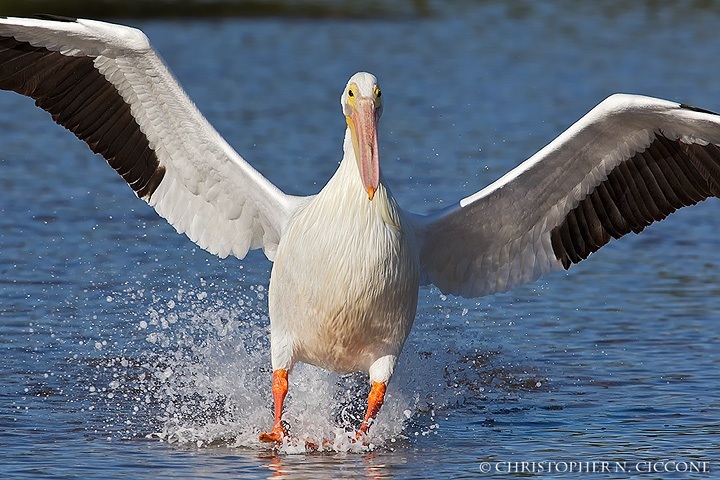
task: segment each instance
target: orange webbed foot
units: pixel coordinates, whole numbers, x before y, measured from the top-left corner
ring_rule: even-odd
[[[368,436],[365,431],[358,430],[355,434],[355,439],[351,442],[356,444],[358,443],[364,446],[368,446],[370,442],[369,441]]]
[[[264,432],[260,433],[259,438],[260,441],[266,443],[282,443],[282,442],[286,435],[286,431],[282,425],[277,425],[269,432]]]

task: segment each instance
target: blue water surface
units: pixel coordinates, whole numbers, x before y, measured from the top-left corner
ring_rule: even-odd
[[[418,316],[374,433],[375,448],[358,452],[277,452],[257,442],[257,433],[271,425],[271,407],[266,298],[270,264],[261,253],[220,260],[194,246],[139,200],[107,164],[25,98],[4,91],[0,96],[0,471],[7,478],[489,478],[499,476],[577,476],[580,461],[599,478],[624,477],[648,468],[705,469],[671,476],[711,478],[720,468],[720,234],[720,206],[715,199],[682,211],[641,234],[610,244],[578,266],[502,295],[470,300],[444,296],[429,286],[421,290]],[[348,77],[360,69],[379,76],[385,100],[380,136],[383,174],[403,208],[425,214],[475,192],[527,158],[608,95],[617,92],[648,94],[720,111],[718,68],[720,8],[701,2],[450,2],[430,9],[431,15],[353,19],[278,18],[124,21],[143,29],[206,117],[245,158],[288,194],[315,194],[338,166],[344,125],[338,98]],[[299,365],[292,380],[287,419],[299,434],[355,421],[368,390],[362,377],[341,377]]]

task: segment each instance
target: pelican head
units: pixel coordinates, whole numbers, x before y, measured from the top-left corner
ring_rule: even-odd
[[[377,131],[378,122],[382,112],[381,91],[374,75],[364,72],[360,72],[353,75],[349,80],[342,94],[341,103],[348,127],[350,131],[354,153],[363,186],[367,193],[370,200],[372,200],[379,184],[379,165]]]

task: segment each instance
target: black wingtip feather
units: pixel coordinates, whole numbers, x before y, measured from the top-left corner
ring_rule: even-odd
[[[79,18],[73,17],[42,13],[38,14],[35,14],[30,17],[41,20],[46,20],[62,22],[77,22]],[[0,15],[0,19],[8,19],[12,17],[4,15]]]
[[[33,15],[33,19],[34,18],[42,20],[46,20],[62,22],[77,22],[78,18],[65,16],[50,14],[46,14],[40,13],[42,14],[37,14]]]
[[[680,104],[680,108],[681,108],[701,113],[704,113],[714,115],[720,115],[718,113],[705,109],[686,104],[682,103],[684,104]]]

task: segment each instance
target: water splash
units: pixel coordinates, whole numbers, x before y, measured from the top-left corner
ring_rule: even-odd
[[[93,360],[91,375],[85,375],[84,390],[94,403],[87,408],[103,419],[105,429],[114,430],[119,436],[153,438],[169,443],[200,448],[219,446],[258,449],[272,448],[258,441],[259,433],[270,428],[272,420],[271,372],[269,350],[269,321],[266,315],[265,289],[262,285],[252,286],[238,296],[236,292],[225,293],[202,281],[198,287],[185,286],[158,294],[152,294],[147,313],[129,314],[134,336],[121,355]],[[417,437],[435,434],[439,427],[437,416],[458,406],[483,404],[494,389],[506,397],[539,387],[536,376],[493,364],[496,353],[470,349],[456,350],[437,349],[437,338],[425,336],[421,325],[419,334],[411,335],[398,364],[383,407],[365,442],[355,442],[355,431],[363,418],[369,386],[366,375],[360,374],[341,376],[309,365],[298,364],[290,376],[290,387],[284,417],[289,426],[290,438],[275,449],[280,453],[304,453],[310,450],[341,452],[359,452],[377,449],[392,449]],[[128,289],[114,297],[136,299],[147,297],[146,292]]]
[[[91,378],[87,376],[88,391],[105,411],[113,410],[111,424],[125,426],[123,436],[145,436],[176,444],[203,447],[218,445],[253,448],[269,448],[258,440],[259,433],[270,428],[272,420],[272,398],[270,390],[269,321],[265,313],[265,288],[260,285],[252,287],[238,298],[215,291],[202,281],[199,288],[185,287],[153,296],[147,313],[133,318],[135,334],[134,347],[128,347],[125,353],[135,353],[97,361],[102,365]],[[390,384],[385,404],[364,443],[355,441],[355,432],[364,414],[369,386],[364,375],[341,376],[309,365],[298,364],[290,376],[290,388],[284,417],[289,424],[290,438],[277,450],[286,453],[306,452],[306,444],[316,444],[320,450],[347,452],[389,447],[407,438],[406,426],[417,412],[426,411],[433,400],[419,392],[430,391],[431,373],[426,360],[409,349],[398,365],[396,379]],[[118,407],[119,392],[123,392],[125,402],[133,405],[131,410]],[[145,295],[130,289],[115,297],[141,297]],[[437,364],[435,374],[442,376],[442,365]]]

